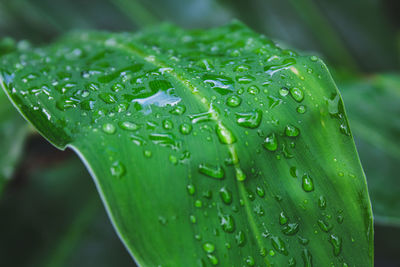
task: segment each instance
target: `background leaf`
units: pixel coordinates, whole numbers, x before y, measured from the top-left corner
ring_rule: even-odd
[[[315,57],[299,57],[295,52],[276,48],[272,42],[236,22],[226,26],[207,31],[184,31],[169,25],[135,35],[127,34],[83,33],[68,36],[54,45],[27,53],[5,57],[2,61],[2,84],[25,117],[51,142],[59,148],[71,147],[79,154],[91,172],[116,229],[137,262],[143,265],[188,266],[197,263],[206,265],[246,263],[250,265],[292,265],[296,262],[317,265],[342,264],[370,266],[373,254],[372,217],[364,176],[355,149],[340,96],[324,64]],[[27,63],[20,69],[20,59]]]
[[[345,83],[341,86],[348,111],[351,127],[356,138],[357,147],[367,176],[369,190],[371,198],[373,204],[374,216],[377,222],[388,224],[393,224],[400,225],[400,182],[398,178],[398,165],[400,161],[400,143],[399,139],[400,133],[400,76],[397,74],[381,74],[369,77],[363,80],[358,80]]]
[[[122,266],[135,266],[128,254],[119,241],[109,222],[100,200],[88,174],[83,165],[77,160],[66,159],[65,154],[55,153],[54,149],[38,144],[37,140],[30,143],[30,147],[26,153],[26,158],[23,163],[24,173],[20,173],[16,180],[8,187],[0,203],[0,212],[2,216],[0,227],[7,230],[2,232],[2,242],[0,242],[0,253],[2,264],[10,266],[107,266],[115,265]],[[53,162],[49,162],[46,156],[53,157]],[[74,198],[70,193],[74,191]],[[25,253],[21,258],[21,251]]]

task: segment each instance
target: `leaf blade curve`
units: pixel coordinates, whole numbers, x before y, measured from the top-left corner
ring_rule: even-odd
[[[136,34],[82,33],[68,36],[51,46],[21,55],[6,58],[1,65],[17,66],[21,59],[29,64],[23,68],[2,72],[3,85],[14,102],[46,138],[59,148],[71,147],[79,154],[90,170],[116,229],[124,243],[140,265],[188,266],[197,263],[201,265],[223,265],[242,264],[255,265],[310,264],[321,265],[333,262],[366,265],[372,265],[372,219],[365,181],[347,122],[340,96],[324,64],[316,58],[300,57],[294,52],[279,49],[270,41],[236,22],[226,26],[206,31],[185,31],[170,25]],[[36,70],[42,71],[26,85],[21,78]],[[355,250],[360,257],[352,257]]]

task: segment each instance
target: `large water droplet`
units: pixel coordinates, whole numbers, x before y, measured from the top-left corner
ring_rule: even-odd
[[[236,120],[238,124],[239,125],[243,127],[250,128],[256,128],[260,125],[262,118],[262,111],[260,110],[255,110],[250,112],[244,113],[236,113]]]
[[[275,250],[282,254],[287,255],[289,255],[288,254],[285,243],[284,242],[280,237],[276,236],[272,236],[271,239],[272,246],[273,246]]]
[[[228,105],[230,107],[236,107],[240,105],[242,100],[239,96],[233,95],[229,97],[228,97],[226,101],[226,105]]]
[[[294,87],[290,89],[291,96],[292,96],[295,101],[300,102],[304,99],[304,92],[300,89],[296,87]]]
[[[103,124],[102,128],[103,132],[107,133],[108,134],[114,134],[116,132],[116,128],[113,124],[109,123],[104,123],[106,124]]]
[[[198,168],[199,172],[210,177],[218,179],[223,179],[224,177],[224,170],[220,165],[216,165],[216,166],[204,163],[200,164],[199,164]]]

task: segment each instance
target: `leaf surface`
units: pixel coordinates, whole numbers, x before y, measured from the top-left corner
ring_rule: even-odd
[[[118,234],[139,265],[148,266],[238,265],[263,266],[301,265],[318,266],[345,264],[363,266],[372,266],[373,253],[372,216],[364,175],[355,148],[339,93],[325,65],[315,57],[300,57],[294,52],[278,48],[270,41],[237,22],[206,31],[199,30],[185,31],[168,24],[136,34],[116,34],[95,32],[71,34],[50,46],[6,57],[1,62],[2,85],[25,118],[33,124],[43,136],[60,149],[69,147],[77,152],[91,173]]]

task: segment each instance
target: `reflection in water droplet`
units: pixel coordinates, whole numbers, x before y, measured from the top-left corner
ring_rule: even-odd
[[[290,90],[291,95],[295,101],[300,102],[304,99],[304,92],[300,89],[296,87],[292,88]]]
[[[273,246],[275,250],[282,254],[287,255],[288,255],[288,253],[286,249],[286,246],[284,242],[280,237],[276,236],[272,236],[271,239],[272,246]]]
[[[203,248],[205,252],[210,253],[214,252],[215,248],[215,245],[211,243],[207,243],[209,242],[203,244]]]
[[[230,215],[221,215],[221,214],[219,215],[220,219],[220,224],[223,230],[224,231],[228,233],[233,233],[235,230],[235,222],[232,216]]]
[[[186,135],[190,134],[190,133],[192,130],[192,125],[185,123],[184,123],[179,126],[179,130],[182,134]]]
[[[342,245],[342,241],[340,237],[336,236],[338,235],[331,234],[329,240],[330,243],[332,244],[333,248],[334,255],[337,256],[340,254]]]
[[[218,123],[216,126],[216,132],[219,138],[219,141],[223,144],[232,144],[236,142],[236,139],[232,132],[224,125],[223,126],[222,122],[218,122]]]
[[[228,96],[226,103],[227,106],[232,107],[236,107],[240,105],[242,100],[239,96],[233,95],[229,97]]]
[[[232,202],[232,194],[230,190],[225,187],[222,187],[219,192],[220,194],[220,196],[222,200],[225,204],[231,204]]]

